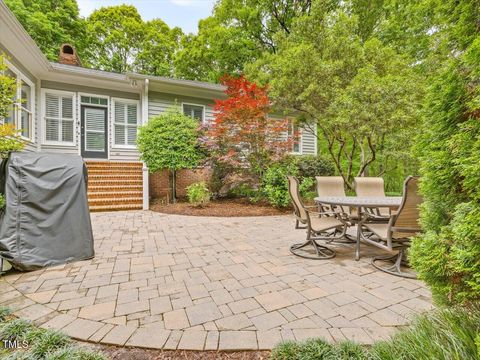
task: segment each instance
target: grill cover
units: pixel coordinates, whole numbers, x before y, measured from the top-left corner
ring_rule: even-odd
[[[3,160],[0,170],[0,189],[6,197],[6,206],[0,215],[0,256],[7,260],[17,269],[23,271],[88,259],[94,257],[93,236],[87,198],[87,170],[82,158],[77,155],[25,152],[13,152],[8,159]]]

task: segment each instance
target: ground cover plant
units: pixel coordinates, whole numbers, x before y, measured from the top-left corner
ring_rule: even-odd
[[[450,360],[454,359],[473,360],[480,358],[480,349],[479,345],[480,333],[480,312],[478,308],[471,309],[459,308],[449,308],[436,310],[417,316],[410,326],[397,332],[390,340],[376,342],[370,347],[362,346],[349,341],[345,341],[335,344],[331,344],[322,339],[312,339],[305,342],[286,342],[279,345],[272,351],[271,360],[278,360],[365,360]]]
[[[28,321],[10,316],[10,311],[5,308],[0,308],[0,338],[3,340],[0,348],[0,358],[11,360],[106,360],[106,357],[99,352],[90,351],[76,345],[63,333],[56,331],[39,328],[32,323]],[[15,349],[10,349],[4,345],[6,340],[9,345],[15,343]]]

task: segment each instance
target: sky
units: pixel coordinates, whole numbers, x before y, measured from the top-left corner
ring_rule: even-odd
[[[166,22],[171,27],[179,26],[186,33],[196,33],[197,29],[198,21],[211,15],[215,0],[77,0],[81,15],[85,17],[91,14],[94,10],[104,6],[108,6],[124,4],[130,4],[136,7],[144,20],[149,20],[155,18],[159,18]]]

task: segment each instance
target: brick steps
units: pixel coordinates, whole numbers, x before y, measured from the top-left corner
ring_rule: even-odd
[[[143,209],[143,184],[142,163],[136,162],[120,162],[98,161],[87,161],[86,164],[89,174],[88,185],[88,200],[90,211],[114,211]]]
[[[116,211],[138,210],[142,209],[142,205],[134,204],[110,204],[106,205],[89,205],[90,211],[93,212],[97,212]]]
[[[140,197],[141,199],[143,195],[143,191],[137,190],[127,191],[127,190],[119,192],[117,188],[117,191],[89,191],[88,196],[90,200],[97,199],[108,198],[115,197],[124,199],[125,198]]]

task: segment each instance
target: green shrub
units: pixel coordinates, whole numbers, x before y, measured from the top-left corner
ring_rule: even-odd
[[[4,208],[6,204],[6,199],[4,195],[2,194],[0,194],[0,210]]]
[[[210,202],[211,194],[205,182],[203,181],[201,182],[193,183],[186,188],[187,192],[187,196],[189,203],[196,207],[202,207],[206,206]]]
[[[312,200],[316,193],[315,188],[315,181],[314,176],[333,175],[333,166],[330,161],[320,157],[317,160],[315,156],[306,155],[308,156],[290,156],[283,160],[273,164],[267,169],[263,175],[261,183],[261,193],[270,204],[277,207],[287,207],[290,203],[290,197],[288,191],[288,186],[287,175],[298,176],[300,183],[300,193],[302,197],[307,200]]]
[[[429,284],[437,301],[448,303],[474,303],[480,301],[480,220],[480,123],[478,117],[480,110],[480,72],[474,70],[480,68],[480,36],[462,55],[451,60],[449,66],[433,81],[427,101],[424,127],[420,133],[417,151],[421,161],[421,192],[425,198],[421,211],[421,218],[424,232],[413,241],[410,253],[411,263],[421,278]]]
[[[334,164],[330,159],[320,155],[304,155],[295,157],[295,162],[298,168],[300,178],[301,177],[309,177],[313,179],[317,176],[329,176],[334,175],[335,171]]]
[[[137,146],[143,160],[148,167],[150,172],[156,172],[164,169],[168,169],[170,173],[170,187],[172,190],[172,201],[175,202],[176,196],[176,176],[178,170],[190,168],[197,166],[202,158],[203,154],[199,145],[198,138],[200,134],[198,130],[198,121],[188,116],[184,115],[179,108],[175,106],[162,113],[157,116],[153,117],[145,124],[139,128],[137,142]]]
[[[251,185],[243,183],[233,188],[228,192],[227,196],[233,198],[239,198],[243,197],[250,198],[255,198],[258,192],[258,190],[254,189]]]
[[[293,162],[283,162],[274,164],[267,169],[263,175],[262,180],[262,193],[270,204],[277,207],[287,207],[290,203],[290,197],[288,191],[288,184],[286,176],[289,175],[298,175],[298,170]]]

